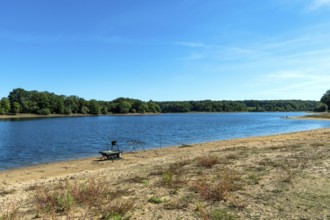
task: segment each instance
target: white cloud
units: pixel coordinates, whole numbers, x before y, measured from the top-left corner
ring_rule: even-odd
[[[306,74],[305,72],[297,71],[278,71],[280,72],[275,72],[268,75],[265,77],[271,80],[275,79],[280,80],[298,79],[307,79],[314,78],[314,76]]]
[[[174,42],[174,44],[187,47],[192,48],[208,47],[210,45],[203,44],[205,43],[195,42],[189,42],[183,41],[185,42]]]
[[[329,7],[330,9],[330,0],[313,0],[309,7],[309,10],[314,10],[325,7]]]

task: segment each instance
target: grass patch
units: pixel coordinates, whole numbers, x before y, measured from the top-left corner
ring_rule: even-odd
[[[249,182],[247,183],[251,185],[255,185],[259,184],[260,178],[258,175],[254,174],[250,174],[248,176],[247,174],[246,180]]]
[[[222,174],[217,176],[216,180],[214,181],[209,181],[205,178],[199,179],[192,187],[195,192],[199,193],[200,197],[204,200],[213,202],[218,201],[226,201],[227,199],[226,197],[229,192],[236,191],[242,188],[240,181],[241,178],[234,173],[235,172],[226,171]]]
[[[128,201],[119,199],[130,191],[118,190],[113,191],[108,183],[103,180],[100,180],[91,178],[85,181],[76,182],[70,182],[67,180],[59,183],[51,188],[48,188],[44,186],[39,187],[33,197],[33,205],[37,208],[37,212],[41,214],[42,213],[46,215],[54,215],[57,213],[67,214],[75,208],[80,207],[84,208],[87,212],[92,210],[93,213],[103,214],[103,216],[107,216],[109,214],[115,213],[123,215],[132,208],[132,203]]]
[[[154,204],[159,204],[163,203],[162,199],[157,197],[150,197],[152,198],[148,199],[148,202]]]
[[[208,216],[210,220],[234,220],[238,219],[238,218],[234,216],[234,215],[230,213],[225,209],[211,209],[213,210],[209,211]]]
[[[187,208],[191,201],[192,201],[192,197],[191,195],[188,195],[181,197],[165,204],[164,207],[165,209],[169,210],[182,209]]]
[[[21,206],[21,202],[19,201],[13,201],[11,202],[6,204],[2,203],[2,205],[0,202],[0,220],[11,220],[20,219],[20,213],[19,213]]]
[[[6,195],[15,193],[17,191],[14,189],[6,189],[3,187],[1,188],[0,189],[0,196],[5,196]]]
[[[186,144],[181,144],[183,145],[179,146],[179,148],[189,148],[194,146]]]
[[[148,182],[148,178],[139,176],[136,176],[132,177],[124,181],[126,182],[126,181],[130,183],[142,183],[144,184]]]
[[[209,156],[204,156],[198,157],[197,156],[196,161],[198,165],[203,167],[206,168],[211,168],[215,165],[220,163],[220,161],[219,157],[218,157],[214,155],[207,155]]]

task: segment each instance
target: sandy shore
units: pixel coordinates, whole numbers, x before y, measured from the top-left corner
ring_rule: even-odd
[[[135,203],[133,208],[129,212],[130,219],[171,219],[175,218],[192,219],[212,219],[212,210],[219,207],[242,219],[263,218],[293,218],[312,217],[319,214],[320,219],[330,218],[330,211],[324,207],[330,207],[330,129],[317,130],[270,136],[245,138],[196,144],[188,147],[173,147],[123,154],[123,160],[105,161],[98,158],[90,158],[46,164],[3,171],[0,172],[0,207],[0,219],[12,216],[9,207],[12,201],[20,200],[19,210],[15,212],[15,216],[28,216],[32,218],[35,214],[27,204],[31,199],[37,186],[51,186],[66,179],[73,180],[91,178],[109,180],[111,185],[133,191],[135,195],[125,196],[134,198]],[[204,155],[215,155],[224,161],[222,167],[203,170],[193,162],[187,165],[187,186],[176,190],[172,197],[188,195],[193,197],[185,208],[172,210],[168,210],[166,205],[172,201],[168,194],[174,193],[173,189],[167,192],[167,187],[157,185],[159,177],[153,177],[152,172],[160,167],[166,167],[183,160],[196,161],[195,159]],[[232,193],[233,198],[215,203],[201,200],[200,196],[188,190],[194,186],[191,182],[197,181],[200,176],[212,179],[216,172],[221,172],[225,169],[233,170],[240,174],[245,185],[244,190]],[[290,196],[294,196],[299,192],[306,190],[311,193],[322,188],[323,205],[319,206],[317,201],[304,210],[301,210],[301,205],[296,197],[291,199]],[[273,186],[271,181],[277,181],[278,176],[286,172],[292,174],[297,172],[298,166],[305,166],[299,169],[299,176],[292,177],[285,187],[285,179]],[[137,185],[126,180],[140,175],[148,179],[148,184]],[[317,150],[322,151],[322,159],[318,160],[308,160],[304,162],[302,158],[316,154]],[[155,205],[145,200],[156,195],[165,201],[159,205]],[[75,209],[74,213],[57,213],[59,219],[71,218],[79,212]],[[262,196],[279,196],[272,202],[264,201],[260,202],[257,195]],[[268,164],[283,163],[284,159],[289,164],[288,168],[274,167]],[[258,181],[254,184],[248,184],[247,179],[253,176],[258,176]],[[294,208],[284,203],[289,200],[295,201]],[[237,204],[231,210],[228,200],[232,204],[237,203],[241,204],[242,208]],[[47,214],[41,215],[37,214],[36,218],[48,218]],[[280,186],[285,188],[277,189],[282,191],[276,195],[275,188]],[[83,214],[79,214],[77,219],[82,218]],[[255,169],[261,172],[251,173]],[[260,167],[267,162],[267,167]],[[303,185],[308,184],[310,190]],[[316,198],[320,195],[312,195]],[[202,208],[198,209],[199,203]],[[297,163],[295,158],[299,158]],[[320,181],[315,183],[315,179]]]

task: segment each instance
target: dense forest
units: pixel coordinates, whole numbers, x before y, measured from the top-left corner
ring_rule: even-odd
[[[157,102],[161,109],[161,111],[165,113],[170,112],[237,112],[248,111],[252,112],[277,111],[312,111],[316,110],[320,103],[316,101],[287,100],[278,100],[262,101],[258,100],[234,101],[216,101],[207,100],[203,101],[192,101],[170,102]]]
[[[19,88],[10,92],[8,96],[0,99],[0,114],[12,114],[27,113],[44,115],[55,114],[90,114],[95,115],[104,114],[153,113],[165,113],[188,112],[220,112],[267,111],[325,111],[326,105],[320,102],[314,101],[288,100],[279,100],[259,101],[255,100],[235,101],[214,101],[210,100],[198,101],[181,101],[159,102],[149,101],[147,102],[136,99],[126,98],[120,98],[110,101],[86,100],[76,96],[70,96],[58,95],[49,92],[29,91]]]

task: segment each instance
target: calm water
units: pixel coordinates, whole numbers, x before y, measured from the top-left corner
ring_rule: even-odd
[[[25,120],[0,120],[0,170],[30,165],[99,155],[98,151],[106,149],[113,140],[117,140],[122,150],[127,151],[132,150],[126,142],[130,140],[144,141],[144,148],[151,148],[203,142],[243,137],[267,135],[330,127],[330,121],[304,120],[293,120],[283,119],[283,117],[303,115],[303,113],[215,113],[213,114],[169,114],[138,116],[109,116],[41,119]]]

